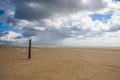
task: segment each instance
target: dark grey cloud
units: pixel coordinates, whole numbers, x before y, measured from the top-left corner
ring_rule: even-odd
[[[9,10],[14,10],[15,9],[14,5],[14,1],[12,0],[0,0],[0,9],[5,11],[6,12]]]
[[[1,9],[3,13],[1,14],[0,19],[1,22],[6,23],[7,19],[9,18],[13,18],[14,16],[14,9],[15,11],[14,1],[12,0],[0,0],[0,11]]]
[[[28,38],[32,36],[36,36],[38,31],[33,28],[25,27],[24,27],[20,30],[23,32],[21,33],[25,39],[27,37]]]
[[[15,17],[19,19],[33,20],[44,19],[48,18],[52,18],[56,16],[61,16],[70,14],[75,13],[79,11],[84,11],[82,10],[86,11],[84,10],[89,11],[94,11],[104,8],[106,6],[106,2],[105,4],[102,0],[91,0],[89,4],[86,4],[86,5],[82,3],[82,0],[14,0],[14,1],[16,5],[16,9],[15,13],[16,11]]]
[[[10,33],[7,31],[0,30],[0,37],[4,36]]]
[[[18,20],[14,18],[8,17],[6,21],[6,24],[9,24],[7,25],[12,24],[13,27],[17,26],[17,24]]]
[[[48,45],[48,44],[51,45],[57,44],[55,45],[60,44],[62,43],[60,42],[66,38],[71,36],[70,33],[71,35],[71,31],[69,29],[65,28],[55,29],[57,28],[47,28],[43,31],[38,32],[38,36],[37,34],[36,37],[37,41],[33,43],[35,44]]]
[[[111,27],[108,31],[109,32],[115,32],[120,30],[120,25],[115,25]]]

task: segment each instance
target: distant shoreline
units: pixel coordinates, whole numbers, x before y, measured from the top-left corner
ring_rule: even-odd
[[[120,46],[64,46],[60,45],[62,46],[50,45],[43,45],[35,46],[37,45],[32,45],[32,47],[77,47],[75,48],[80,47],[81,48],[82,47],[86,47],[87,48],[91,47],[96,48],[102,48],[100,47],[106,48],[110,48],[108,47],[112,48],[110,47],[116,47],[120,48]],[[28,47],[28,45],[8,45],[0,44],[0,46],[13,46],[24,47]]]
[[[120,46],[47,46],[41,45],[43,46],[32,46],[32,48],[39,48],[37,49],[42,48],[63,48],[67,49],[65,48],[74,49],[81,49],[86,50],[84,49],[88,50],[86,49],[93,50],[107,50],[112,51],[110,50],[116,51],[120,51]],[[9,47],[7,48],[12,47],[17,47],[24,48],[28,48],[28,45],[0,45],[0,49],[2,47]]]

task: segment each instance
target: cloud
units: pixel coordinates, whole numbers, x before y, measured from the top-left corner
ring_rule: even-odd
[[[15,8],[13,0],[0,0],[0,10],[1,10],[5,13],[3,13],[1,17],[0,15],[0,21],[5,23],[6,22],[8,18],[10,18],[14,17],[15,11],[14,13]]]
[[[84,0],[73,0],[75,1],[71,0],[21,0],[23,1],[14,0],[16,4],[16,12],[15,17],[19,19],[34,20],[45,19],[54,17],[63,16],[63,15],[66,16],[66,15],[75,13],[81,11],[95,11],[105,8],[106,4],[103,0],[88,0],[88,2],[86,1],[85,3]]]
[[[89,45],[96,44],[100,44],[100,43],[96,42],[96,40],[101,42],[102,45],[108,42],[106,41],[110,39],[109,44],[111,43],[116,44],[116,43],[120,44],[118,40],[119,40],[119,36],[117,35],[120,35],[119,30],[120,32],[120,23],[119,25],[120,17],[120,5],[119,7],[120,2],[114,2],[111,0],[1,0],[0,6],[0,10],[4,11],[4,13],[0,17],[0,21],[16,30],[17,31],[10,31],[6,32],[4,31],[0,32],[0,39],[2,42],[7,41],[19,42],[19,44],[25,44],[26,40],[30,38],[32,38],[33,42],[33,44],[40,45],[38,44],[44,45],[42,44],[51,45],[68,45],[72,43],[72,45],[79,43],[84,44],[91,44]],[[96,15],[94,14],[98,14],[102,15],[101,20],[95,19],[97,20],[93,20],[91,15]],[[110,14],[110,18],[108,18],[105,22],[103,21],[102,17],[107,17],[107,14]],[[105,43],[100,40],[105,39]],[[112,38],[110,37],[113,36]]]
[[[0,37],[1,37],[8,34],[8,32],[6,31],[0,30]]]
[[[29,37],[37,35],[37,30],[33,28],[22,27],[24,28],[21,29],[23,37]]]
[[[32,37],[34,43],[32,44],[41,45],[58,45],[59,44],[60,45],[62,40],[67,37],[70,37],[70,31],[68,29],[62,28],[57,29],[53,28],[47,28],[42,31],[38,32],[37,31],[37,35]]]
[[[7,32],[3,31],[2,33],[5,35],[1,35],[0,40],[9,41],[17,41],[14,39],[18,36],[22,36],[21,35],[20,33],[16,33],[12,31]]]

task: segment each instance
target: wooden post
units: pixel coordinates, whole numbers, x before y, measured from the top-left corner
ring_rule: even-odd
[[[28,55],[28,59],[32,58],[31,57],[31,39],[29,39],[29,46]]]

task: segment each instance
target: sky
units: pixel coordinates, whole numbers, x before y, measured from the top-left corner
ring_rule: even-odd
[[[0,0],[0,44],[5,45],[27,45],[29,39],[32,39],[32,45],[41,46],[39,45],[56,46],[120,46],[120,0]]]

